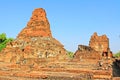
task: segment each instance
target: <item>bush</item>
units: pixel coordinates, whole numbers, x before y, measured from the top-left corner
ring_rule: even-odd
[[[6,41],[6,35],[7,34],[4,33],[0,34],[0,43],[4,42],[5,39]]]
[[[120,51],[115,54],[114,53],[114,57],[119,58],[120,56]]]
[[[73,58],[74,53],[70,51],[67,51],[67,54],[69,58]]]
[[[7,38],[5,33],[1,33],[3,34],[0,34],[0,51],[4,48],[5,48],[7,43],[13,41],[13,38]]]

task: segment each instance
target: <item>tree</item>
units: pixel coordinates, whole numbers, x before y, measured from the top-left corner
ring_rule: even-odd
[[[120,51],[115,54],[114,53],[114,57],[119,58],[120,56]]]
[[[0,43],[4,42],[5,39],[6,41],[6,35],[7,34],[4,33],[0,34]]]
[[[68,58],[73,58],[74,53],[70,51],[67,50],[67,55],[70,57]]]
[[[0,51],[4,48],[5,48],[7,43],[13,41],[13,38],[7,38],[5,33],[1,33],[3,34],[0,34]]]

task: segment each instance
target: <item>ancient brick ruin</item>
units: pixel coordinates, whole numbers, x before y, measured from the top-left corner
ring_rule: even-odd
[[[101,55],[105,57],[105,56],[109,58],[113,57],[112,54],[111,50],[110,52],[109,44],[109,40],[106,35],[98,36],[96,32],[91,36],[91,38],[89,44],[90,47],[97,51],[101,53]]]
[[[44,58],[49,58],[64,59],[66,55],[66,49],[65,51],[64,47],[59,41],[52,37],[52,35],[50,29],[50,25],[46,16],[46,13],[44,9],[40,8],[33,10],[32,17],[31,16],[30,20],[25,28],[20,32],[15,40],[7,45],[7,47],[0,53],[4,53],[4,57],[3,54],[0,56],[1,60],[5,61],[6,62],[13,62],[18,63],[22,61],[23,63],[24,61],[25,60],[31,58],[37,58],[35,59]]]
[[[96,32],[91,36],[91,38],[89,44],[90,47],[97,51],[102,52],[108,52],[110,50],[109,47],[109,40],[106,35],[98,36]]]
[[[83,59],[98,59],[96,60],[100,59],[100,55],[98,51],[96,51],[90,47],[88,46],[82,45],[78,45],[78,49],[75,53],[74,55],[74,59],[82,60]]]
[[[109,44],[109,40],[106,35],[98,36],[96,32],[91,36],[91,38],[89,42],[89,46],[81,45],[78,46],[78,50],[76,51],[74,56],[76,60],[77,57],[77,59],[81,58],[86,59],[84,58],[91,59],[92,58],[100,60],[101,59],[104,57],[108,58],[112,58],[113,56],[112,57],[112,52],[110,51]]]
[[[48,19],[47,19],[45,10],[41,8],[40,8],[33,10],[32,16],[30,20],[24,29],[19,33],[17,37],[14,41],[7,44],[6,48],[3,49],[0,53],[0,80],[99,80],[111,80],[113,79],[113,75],[118,76],[119,75],[116,69],[117,66],[113,65],[114,61],[116,65],[119,65],[119,61],[115,62],[114,58],[112,58],[112,52],[110,51],[109,44],[109,40],[106,35],[100,36],[98,36],[95,32],[91,37],[89,44],[89,46],[81,45],[78,46],[78,50],[75,53],[73,59],[69,59],[67,55],[63,45],[57,40],[53,38],[52,33],[50,29],[50,25]],[[116,72],[113,74],[113,70]],[[114,68],[111,67],[113,66]]]
[[[103,77],[106,75],[108,78],[110,76],[112,77],[112,61],[113,63],[112,58],[113,58],[112,53],[110,50],[109,45],[109,40],[106,35],[98,36],[96,32],[91,36],[91,38],[89,44],[89,46],[82,45],[78,45],[78,49],[75,53],[74,55],[74,59],[72,60],[77,61],[88,63],[86,65],[93,67],[92,69],[98,70],[102,70],[103,72],[107,70],[110,74],[109,75],[109,76],[107,76],[107,74],[103,75],[99,74],[100,75]],[[108,79],[110,80],[110,78]],[[95,77],[95,74],[94,75]]]
[[[31,17],[29,22],[28,22],[26,27],[19,33],[17,38],[20,38],[18,39],[23,38],[21,39],[32,37],[52,37],[51,30],[50,29],[50,25],[46,16],[46,13],[44,9],[40,8],[41,9],[37,8],[39,9],[35,9],[32,14],[32,17]]]

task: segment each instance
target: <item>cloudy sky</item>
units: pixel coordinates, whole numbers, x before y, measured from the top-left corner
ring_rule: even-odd
[[[99,35],[106,34],[108,37],[110,41],[110,46],[111,50],[115,53],[119,51],[120,51],[120,0],[1,0],[0,3],[0,33],[6,33],[8,37],[11,37],[16,38],[17,34],[25,27],[31,16],[32,12],[35,8],[43,8],[45,9],[47,13],[47,17],[50,23],[51,27],[52,35],[64,45],[66,49],[74,52],[75,51],[76,51],[79,44],[87,45],[89,44],[90,36],[95,32],[99,33],[97,34]]]

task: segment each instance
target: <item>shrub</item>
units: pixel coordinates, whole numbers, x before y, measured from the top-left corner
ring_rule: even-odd
[[[115,54],[114,53],[114,57],[118,58],[119,56],[120,58],[120,51],[118,52]]]
[[[0,51],[4,48],[5,48],[7,43],[13,41],[13,38],[7,38],[5,33],[1,33],[3,34],[0,34]]]
[[[4,42],[5,39],[6,41],[6,35],[7,34],[4,33],[0,34],[0,43]]]
[[[67,54],[69,58],[73,58],[74,53],[70,51],[67,51]]]

